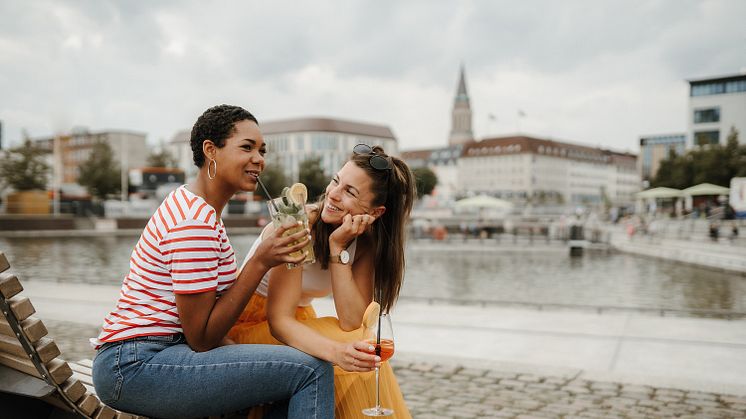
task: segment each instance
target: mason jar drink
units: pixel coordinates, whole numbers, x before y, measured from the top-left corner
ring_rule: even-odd
[[[292,186],[283,190],[283,196],[273,199],[268,202],[269,213],[275,228],[282,226],[289,227],[282,236],[289,236],[309,227],[308,215],[305,210],[305,205],[307,198],[307,191],[305,185],[297,183]],[[302,254],[306,256],[300,264],[315,263],[315,255],[313,249],[313,243],[309,242],[303,249],[289,254],[293,257],[298,257]],[[297,268],[298,264],[287,263],[287,269]]]

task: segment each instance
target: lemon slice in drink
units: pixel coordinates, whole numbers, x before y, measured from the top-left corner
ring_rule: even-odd
[[[301,206],[306,204],[308,198],[308,194],[306,186],[302,183],[294,183],[289,189],[287,193],[288,199],[295,204]]]
[[[369,304],[364,314],[362,323],[363,327],[368,328],[373,327],[376,323],[378,319],[380,312],[380,305],[374,301]]]

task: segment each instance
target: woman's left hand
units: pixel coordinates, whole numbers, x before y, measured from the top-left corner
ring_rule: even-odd
[[[330,250],[336,253],[346,248],[349,243],[357,237],[364,233],[375,220],[375,217],[367,214],[354,215],[348,214],[344,216],[342,225],[335,229],[329,237]]]

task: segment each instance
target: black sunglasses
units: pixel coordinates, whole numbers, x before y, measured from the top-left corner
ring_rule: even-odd
[[[366,144],[361,143],[353,146],[353,153],[357,155],[370,155],[369,163],[374,169],[379,170],[391,170],[391,162],[387,158],[380,155],[376,154],[370,146]]]

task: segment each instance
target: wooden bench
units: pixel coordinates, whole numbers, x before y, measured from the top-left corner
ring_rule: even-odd
[[[60,358],[60,351],[54,340],[47,336],[48,332],[42,321],[34,316],[35,310],[29,299],[20,295],[23,288],[16,275],[8,272],[10,265],[4,254],[0,251],[0,308],[3,315],[0,319],[0,417],[94,418],[99,419],[132,419],[141,417],[112,409],[103,404],[96,395],[91,380],[91,360],[70,363]]]

